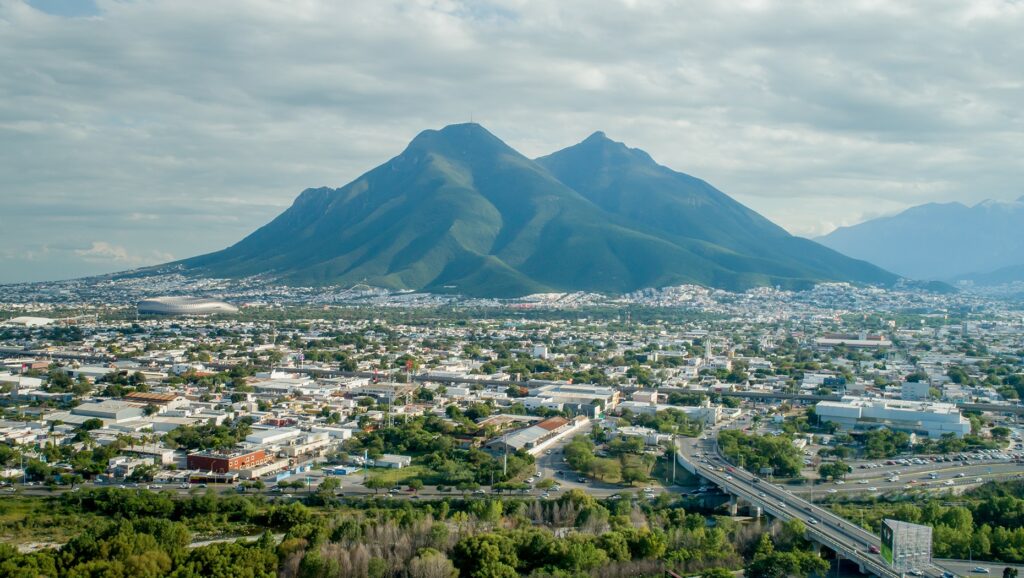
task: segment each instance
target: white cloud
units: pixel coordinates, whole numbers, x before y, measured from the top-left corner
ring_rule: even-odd
[[[173,254],[157,251],[153,251],[143,254],[129,252],[127,248],[104,241],[93,241],[89,247],[81,249],[76,249],[72,252],[87,262],[114,263],[120,266],[136,266],[156,264],[174,259]]]
[[[1020,197],[1024,91],[1018,68],[1024,57],[1024,3],[986,1],[808,3],[800,2],[604,2],[598,11],[586,0],[404,1],[145,0],[136,2],[99,0],[96,9],[69,17],[45,13],[17,0],[0,0],[0,244],[20,255],[48,243],[74,245],[101,233],[112,252],[89,266],[121,267],[115,248],[129,247],[131,255],[196,254],[227,246],[270,219],[306,187],[343,184],[400,151],[418,131],[474,118],[526,154],[540,155],[573,143],[599,128],[674,168],[702,177],[797,233],[823,233],[829,226],[927,201]],[[30,278],[64,274],[68,266],[53,253],[31,260],[1,258],[4,274]]]

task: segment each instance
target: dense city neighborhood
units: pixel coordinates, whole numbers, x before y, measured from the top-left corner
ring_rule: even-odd
[[[547,503],[575,509],[583,499],[660,507],[681,499],[695,512],[777,517],[771,508],[804,502],[810,526],[831,515],[882,516],[863,500],[931,500],[934,495],[971,495],[992,484],[1013,484],[1024,473],[1020,399],[1024,391],[1024,313],[1012,299],[968,292],[888,291],[829,283],[803,293],[760,288],[739,294],[686,286],[609,298],[592,294],[548,294],[519,299],[483,301],[366,289],[327,291],[314,303],[312,290],[228,286],[217,283],[185,295],[173,279],[141,282],[129,278],[63,290],[60,284],[11,286],[0,306],[1,477],[8,497],[45,498],[92,504],[120,491],[158,494],[185,501],[205,496],[252,496],[274,508],[373,503],[381,499],[407,503]],[[948,523],[934,527],[936,556],[1024,562],[1009,543],[1024,538],[1014,534],[977,551]],[[58,546],[67,529],[18,534],[9,524],[0,530],[25,555]],[[777,504],[763,492],[744,500],[738,486],[741,468],[755,489],[761,478],[772,479],[790,495]],[[194,540],[218,540],[227,528],[192,529]],[[696,571],[722,562],[669,566]]]

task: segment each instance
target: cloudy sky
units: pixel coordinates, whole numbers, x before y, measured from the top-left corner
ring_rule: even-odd
[[[523,153],[534,157],[573,144],[596,130],[647,151],[662,164],[703,178],[797,234],[811,236],[924,202],[1019,198],[1024,192],[1024,2],[1012,0],[826,2],[583,0],[397,0],[0,0],[0,282],[65,278],[153,264],[223,248],[274,217],[306,186],[340,186],[396,154],[421,130],[474,119]]]

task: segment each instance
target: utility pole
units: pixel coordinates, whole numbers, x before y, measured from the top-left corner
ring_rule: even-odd
[[[503,477],[507,478],[507,461],[508,453],[507,436],[508,434],[507,429],[503,436],[504,453],[503,460]]]

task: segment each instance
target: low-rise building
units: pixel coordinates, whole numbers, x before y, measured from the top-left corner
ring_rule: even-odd
[[[252,469],[274,460],[272,456],[268,456],[262,448],[255,450],[240,450],[219,452],[215,451],[204,451],[191,453],[187,457],[187,467],[191,469],[209,472],[220,473],[237,472],[243,470]]]
[[[833,422],[840,428],[845,430],[860,429],[871,429],[882,427],[937,438],[947,434],[952,434],[959,438],[970,432],[970,423],[954,404],[852,397],[845,397],[840,401],[827,401],[819,402],[816,407],[817,416],[823,421]]]
[[[81,416],[92,418],[99,418],[106,421],[108,420],[116,423],[141,418],[144,414],[144,405],[136,404],[121,401],[107,400],[106,401],[85,403],[79,405],[71,410],[71,414]]]

